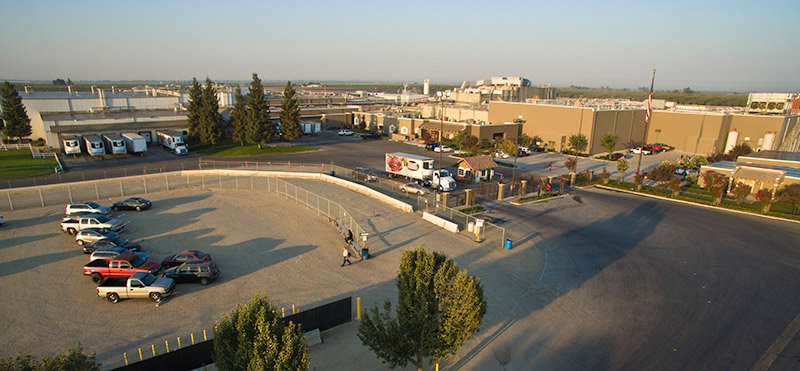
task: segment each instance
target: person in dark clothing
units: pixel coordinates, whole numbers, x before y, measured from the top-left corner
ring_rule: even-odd
[[[351,230],[348,230],[347,236],[345,238],[345,242],[347,245],[351,245],[353,242],[353,234]]]

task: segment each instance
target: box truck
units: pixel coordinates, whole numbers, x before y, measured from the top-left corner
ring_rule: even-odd
[[[387,153],[385,162],[386,166],[386,172],[391,176],[398,176],[413,180],[423,185],[438,188],[443,191],[451,191],[456,189],[456,183],[447,170],[441,169],[441,177],[438,169],[434,169],[434,161],[432,158],[404,153]]]
[[[171,150],[177,155],[184,155],[188,154],[188,149],[183,141],[183,137],[181,133],[173,130],[160,130],[156,132],[156,133],[159,144],[163,147]]]
[[[110,154],[126,154],[126,146],[121,136],[111,133],[113,134],[103,134],[102,138],[107,151]]]
[[[134,133],[123,133],[119,136],[121,136],[125,142],[127,151],[131,153],[142,153],[147,151],[147,143],[146,139],[142,136],[138,134]]]
[[[63,148],[65,154],[79,154],[82,152],[83,142],[82,137],[75,135],[67,135],[62,138]]]
[[[100,156],[105,154],[105,149],[103,141],[99,136],[95,135],[88,135],[83,137],[86,145],[87,153],[92,156]]]

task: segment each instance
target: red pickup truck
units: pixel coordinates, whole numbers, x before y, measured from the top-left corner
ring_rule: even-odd
[[[143,272],[155,275],[159,274],[161,270],[161,264],[133,254],[122,254],[112,259],[101,259],[95,260],[84,266],[84,275],[90,276],[94,282],[99,284],[109,277],[122,277],[127,278],[137,272]]]

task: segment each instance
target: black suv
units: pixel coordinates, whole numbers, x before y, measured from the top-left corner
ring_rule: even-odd
[[[381,137],[381,135],[377,133],[368,133],[366,134],[362,134],[361,136],[362,140],[375,139],[380,139]]]
[[[211,281],[219,277],[220,273],[214,261],[196,261],[194,262],[187,262],[175,267],[167,269],[164,273],[164,276],[173,279],[177,282],[198,282],[202,285],[206,285]]]
[[[435,142],[429,142],[425,144],[425,149],[429,151],[433,151],[436,147],[439,147],[439,143]]]

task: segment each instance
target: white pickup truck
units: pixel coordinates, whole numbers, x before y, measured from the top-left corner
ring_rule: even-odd
[[[96,228],[118,232],[122,230],[126,224],[118,219],[112,219],[106,216],[95,214],[86,214],[88,215],[72,216],[66,216],[62,218],[61,229],[71,235],[75,235],[79,231],[86,228]]]
[[[108,278],[95,289],[99,297],[105,297],[110,303],[117,303],[120,299],[135,298],[149,298],[154,302],[158,303],[164,298],[174,293],[175,283],[172,278],[156,277],[150,273],[138,272],[127,278]]]

